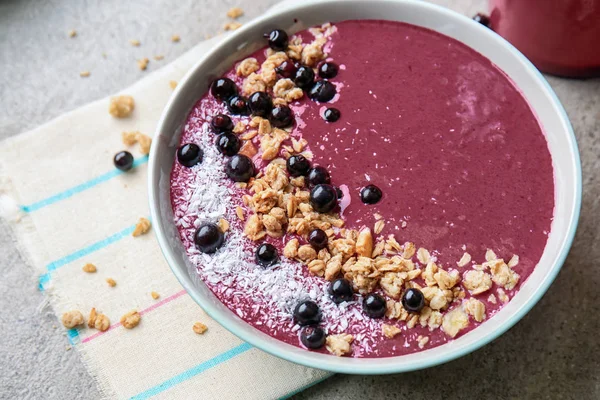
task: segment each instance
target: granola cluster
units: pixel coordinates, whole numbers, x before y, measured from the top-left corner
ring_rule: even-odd
[[[304,179],[290,178],[285,169],[285,159],[279,158],[271,161],[261,173],[247,183],[250,194],[243,195],[242,199],[244,203],[253,213],[247,217],[244,231],[247,237],[255,241],[268,236],[279,238],[286,233],[306,237],[311,230],[318,228],[324,230],[332,239],[335,234],[333,227],[339,228],[343,227],[343,221],[337,214],[323,214],[315,212],[309,202],[310,193],[305,188]],[[298,239],[294,239],[285,246],[284,255],[289,258],[295,258],[305,263],[309,263],[316,260],[329,261],[332,257],[325,248],[318,254],[310,245],[299,246]]]
[[[301,37],[296,37],[291,40],[286,50],[277,52],[267,49],[267,58],[260,66],[256,58],[251,57],[241,61],[236,68],[236,74],[245,78],[242,87],[243,94],[248,95],[258,91],[265,91],[272,88],[275,105],[287,104],[303,97],[304,92],[289,79],[278,79],[276,69],[284,62],[299,62],[310,67],[316,67],[318,63],[327,57],[324,47],[335,28],[329,24],[324,24],[321,28],[314,28],[313,34],[316,38],[310,43],[304,44]]]

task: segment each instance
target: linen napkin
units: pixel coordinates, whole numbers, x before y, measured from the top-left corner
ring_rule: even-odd
[[[327,372],[302,367],[267,354],[245,343],[211,320],[181,287],[165,262],[153,233],[133,238],[132,233],[139,218],[149,216],[147,193],[147,159],[133,146],[130,150],[136,159],[133,170],[126,173],[116,170],[112,164],[113,155],[125,147],[121,141],[121,131],[138,131],[152,136],[161,111],[172,92],[168,81],[178,81],[191,66],[222,38],[216,38],[200,44],[167,66],[153,73],[121,92],[134,97],[136,105],[131,118],[115,119],[108,112],[109,98],[99,100],[60,117],[34,130],[8,139],[0,144],[0,215],[11,221],[22,253],[39,275],[40,290],[44,290],[58,316],[69,310],[80,310],[86,318],[92,306],[110,318],[110,329],[104,332],[84,327],[68,330],[68,338],[81,356],[104,397],[125,399],[182,398],[274,399],[289,396],[330,376]],[[141,323],[133,329],[125,329],[119,322],[121,316],[134,308],[141,313]],[[197,320],[208,326],[208,331],[199,336],[191,328]],[[88,274],[81,269],[87,263],[95,264],[97,272]],[[106,281],[109,277],[117,283],[113,288]],[[161,297],[154,299],[150,292],[157,292]],[[35,167],[29,162],[31,158],[36,160]]]

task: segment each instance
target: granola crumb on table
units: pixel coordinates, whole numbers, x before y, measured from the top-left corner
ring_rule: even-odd
[[[98,314],[96,317],[94,327],[96,327],[94,328],[103,332],[109,329],[110,325],[110,321],[108,317],[106,315],[102,314]]]
[[[135,107],[135,102],[132,96],[126,95],[119,95],[121,96],[111,97],[109,105],[109,112],[113,117],[118,118],[124,118],[129,117],[132,113]]]
[[[160,298],[160,294],[155,291],[153,291],[151,292],[151,296],[154,300],[158,300],[156,299]]]
[[[66,312],[62,315],[61,320],[62,323],[65,327],[70,329],[83,324],[84,322],[84,318],[81,312],[77,310],[73,310]]]
[[[132,231],[132,236],[136,237],[142,235],[146,233],[150,230],[151,226],[151,225],[150,221],[146,218],[141,217],[135,227],[133,233]]]
[[[96,309],[94,308],[92,308],[89,315],[88,320],[88,327],[90,328],[94,328],[97,315]]]
[[[136,61],[139,69],[143,71],[144,70],[146,70],[149,63],[149,59],[145,57]]]
[[[239,7],[231,7],[227,12],[227,17],[234,19],[236,19],[242,16],[244,13],[243,9],[242,9]]]
[[[138,131],[123,131],[122,134],[122,142],[126,145],[130,146],[135,144],[139,144],[140,152],[145,155],[149,154],[151,144],[152,140],[149,136],[142,133]]]
[[[242,24],[238,22],[229,22],[224,25],[224,29],[227,31],[231,30],[235,30],[242,26]]]
[[[87,273],[93,273],[97,272],[97,269],[95,265],[90,263],[86,263],[82,268],[83,271]]]
[[[120,322],[126,329],[132,329],[138,325],[141,319],[141,316],[137,310],[132,310],[127,313],[121,317]]]
[[[109,329],[110,325],[110,320],[105,314],[97,313],[95,308],[92,308],[88,319],[88,328],[94,328],[103,332]]]
[[[111,287],[115,287],[116,285],[116,281],[112,278],[107,278],[106,280],[107,284]]]
[[[192,328],[195,333],[201,335],[205,333],[208,329],[208,327],[204,324],[200,322],[195,322]]]

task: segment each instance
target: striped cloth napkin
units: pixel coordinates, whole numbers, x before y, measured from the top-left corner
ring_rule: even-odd
[[[136,158],[133,170],[123,174],[112,165],[112,156],[125,147],[121,140],[121,131],[139,131],[152,136],[164,105],[172,92],[168,81],[179,79],[220,37],[202,43],[169,65],[153,73],[121,93],[134,96],[136,103],[132,118],[114,119],[108,112],[109,98],[102,99],[60,117],[32,131],[11,138],[0,144],[0,214],[11,221],[22,252],[39,275],[39,289],[45,291],[58,316],[69,310],[80,310],[86,318],[93,307],[110,318],[111,326],[104,332],[84,326],[68,331],[68,338],[81,355],[91,375],[97,382],[104,397],[121,399],[174,398],[276,399],[289,396],[330,376],[327,372],[302,367],[267,354],[245,343],[211,320],[180,286],[164,260],[153,232],[133,238],[132,233],[139,218],[149,216],[147,196],[147,158],[134,147],[129,148]],[[133,329],[125,329],[119,322],[121,316],[133,309],[140,311],[141,323]],[[191,328],[197,320],[206,324],[209,330],[201,336]],[[97,272],[88,274],[81,269],[87,263],[95,264]],[[117,284],[113,288],[105,281],[111,277]],[[156,299],[150,295],[155,291],[161,296]]]

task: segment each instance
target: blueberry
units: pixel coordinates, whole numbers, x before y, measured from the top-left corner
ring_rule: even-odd
[[[336,87],[331,82],[324,80],[317,80],[310,89],[308,93],[309,97],[313,100],[320,102],[327,102],[331,100],[336,94]]]
[[[326,233],[321,229],[316,228],[309,232],[308,241],[317,251],[327,247],[328,241],[328,237]]]
[[[331,180],[330,175],[326,168],[319,166],[315,166],[309,170],[307,177],[308,179],[308,185],[313,186],[320,184],[330,184]]]
[[[316,349],[320,348],[325,344],[326,336],[325,331],[321,327],[315,326],[307,326],[302,329],[300,336],[301,343],[306,347],[310,349]]]
[[[211,126],[215,133],[219,133],[226,132],[230,132],[233,130],[234,126],[233,122],[230,117],[224,114],[219,114],[212,118],[211,122]]]
[[[351,283],[347,279],[341,278],[333,281],[330,285],[328,291],[334,303],[338,304],[347,301],[352,301],[354,295]]]
[[[338,200],[343,198],[343,192],[340,188],[336,186],[335,188]]]
[[[236,154],[229,159],[226,165],[225,172],[229,178],[236,182],[246,182],[255,175],[255,169],[254,165],[252,161],[249,157],[240,154]]]
[[[279,66],[275,68],[276,73],[280,75],[283,78],[290,79],[294,78],[297,71],[297,66],[291,61],[283,61]]]
[[[237,94],[237,88],[235,84],[231,79],[227,78],[220,78],[212,82],[211,88],[211,94],[219,100],[226,100],[233,96]]]
[[[191,167],[197,164],[202,162],[203,158],[203,151],[197,145],[192,143],[182,145],[177,152],[177,158],[180,164],[186,167]]]
[[[197,248],[200,252],[209,254],[216,252],[219,247],[221,247],[224,241],[224,234],[216,224],[210,223],[205,223],[200,226],[196,231],[194,237],[194,241]]]
[[[325,62],[320,65],[318,69],[318,73],[321,78],[325,78],[327,79],[334,78],[338,73],[339,68],[338,68],[337,64],[336,64],[332,62]]]
[[[249,113],[247,102],[247,100],[244,96],[234,95],[228,99],[226,104],[228,109],[232,114],[237,115],[248,115]]]
[[[269,267],[274,265],[279,262],[279,258],[277,250],[273,245],[266,243],[262,243],[257,249],[255,254],[256,258],[256,262],[260,265],[264,267]]]
[[[310,168],[310,164],[308,160],[304,156],[300,155],[293,155],[287,159],[286,163],[286,167],[289,174],[293,177],[306,176],[308,173]]]
[[[217,137],[215,142],[217,148],[220,153],[226,156],[232,156],[238,153],[239,149],[240,149],[241,145],[240,141],[236,135],[230,132],[225,132]]]
[[[287,48],[288,44],[288,35],[284,30],[276,29],[270,32],[263,35],[266,38],[268,38],[268,43],[270,48],[276,51],[283,51]]]
[[[300,66],[296,71],[294,78],[294,83],[299,87],[303,89],[309,89],[313,84],[315,75],[313,69],[307,66]]]
[[[382,196],[382,192],[377,186],[370,184],[361,189],[360,194],[361,200],[363,203],[372,205],[377,203],[381,200]]]
[[[375,318],[380,318],[384,316],[386,311],[386,300],[380,295],[375,293],[371,293],[364,298],[363,303],[363,310],[368,317]]]
[[[289,107],[284,105],[280,105],[273,108],[271,111],[269,118],[272,126],[279,128],[285,128],[293,124],[294,118],[292,111]]]
[[[310,300],[306,300],[301,302],[295,307],[293,315],[296,323],[302,326],[318,324],[321,319],[321,311],[316,303]]]
[[[418,289],[414,288],[409,288],[404,292],[402,299],[402,304],[405,310],[411,312],[420,312],[423,307],[425,303],[424,300],[424,296],[422,292]]]
[[[126,171],[130,170],[133,166],[134,159],[131,153],[127,151],[121,151],[115,155],[113,160],[115,167],[122,171]]]
[[[312,189],[310,193],[310,203],[314,210],[321,213],[326,213],[332,211],[336,207],[337,203],[337,194],[335,189],[331,185],[325,184],[319,184]]]
[[[258,91],[252,94],[248,99],[248,106],[253,116],[268,117],[273,107],[272,101],[270,97],[267,93]]]
[[[486,15],[481,13],[477,13],[473,18],[473,20],[483,25],[488,28],[492,27],[491,26],[491,22],[489,16]]]
[[[335,108],[327,108],[324,113],[323,116],[324,120],[328,122],[335,122],[340,119],[341,114],[339,110]]]

